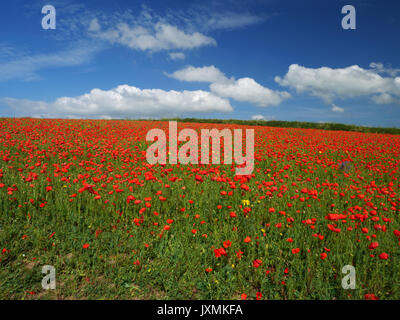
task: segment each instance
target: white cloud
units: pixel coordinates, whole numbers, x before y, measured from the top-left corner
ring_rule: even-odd
[[[265,20],[265,18],[246,12],[213,12],[200,11],[196,12],[193,12],[191,16],[192,17],[191,21],[195,21],[196,25],[203,30],[208,31],[216,30],[233,29],[240,28],[256,24],[261,22]]]
[[[247,26],[262,22],[267,18],[247,12],[239,11],[214,10],[208,6],[194,6],[187,10],[173,10],[169,9],[162,15],[143,4],[141,10],[137,13],[130,10],[118,11],[107,14],[83,10],[84,19],[68,20],[69,24],[74,26],[75,31],[82,28],[89,31],[87,35],[113,43],[121,44],[135,50],[150,51],[173,50],[187,50],[207,46],[217,46],[216,40],[207,34],[215,30],[230,30]]]
[[[258,84],[254,79],[246,77],[235,80],[233,77],[229,79],[219,69],[212,65],[211,66],[197,67],[189,66],[183,69],[176,71],[171,74],[167,74],[167,76],[183,81],[196,82],[206,82],[210,83],[210,90],[217,95],[226,98],[230,98],[239,101],[252,103],[261,107],[274,106],[278,105],[284,100],[290,98],[290,94],[287,92],[275,91]]]
[[[110,90],[93,89],[89,93],[76,97],[62,97],[57,99],[53,102],[36,101],[7,98],[0,99],[0,101],[11,107],[21,115],[32,115],[50,117],[80,117],[89,118],[93,117],[97,118],[102,117],[119,117],[168,116],[186,113],[229,112],[233,110],[228,100],[219,97],[209,92],[200,90],[192,91],[166,91],[159,89],[141,89],[127,85],[121,85]]]
[[[338,98],[350,98],[362,96],[368,96],[374,94],[382,94],[387,93],[400,95],[400,78],[383,77],[372,69],[364,69],[356,65],[350,66],[346,68],[339,68],[335,69],[327,67],[315,68],[307,68],[296,64],[292,64],[287,73],[283,78],[279,77],[275,77],[275,81],[281,85],[293,88],[300,93],[308,92],[313,95],[321,98],[328,103],[332,103],[333,99]]]
[[[184,60],[185,58],[185,54],[181,52],[170,52],[169,55],[170,59],[175,60]]]
[[[127,9],[106,12],[99,9],[89,8],[84,4],[60,0],[55,4],[57,11],[57,32],[46,33],[46,36],[64,43],[75,43],[82,40],[89,41],[96,40],[104,49],[112,44],[119,44],[135,50],[154,52],[163,50],[168,51],[189,50],[207,46],[217,46],[217,41],[207,33],[217,29],[223,29],[227,30],[251,25],[262,21],[267,17],[261,17],[237,8],[226,11],[225,7],[216,9],[207,5],[191,5],[188,9],[180,10],[178,8],[168,9],[163,12],[157,12],[142,3],[140,10]],[[24,14],[31,17],[41,10],[41,4],[33,3],[24,5]],[[7,48],[0,44],[0,57],[12,55],[16,58],[12,48]],[[169,59],[184,60],[184,53],[170,52]],[[33,79],[37,76],[30,75],[25,79]]]
[[[398,69],[387,67],[384,66],[383,63],[377,62],[373,62],[369,65],[375,72],[380,73],[386,73],[393,77],[400,73],[400,69]]]
[[[400,104],[400,100],[395,98],[391,95],[387,93],[383,93],[379,95],[372,96],[372,99],[375,103],[380,104]]]
[[[93,18],[90,23],[88,29],[91,32],[96,32],[100,31],[101,27],[99,23],[97,18]]]
[[[330,109],[334,112],[337,112],[342,113],[346,110],[345,109],[334,104],[332,104],[332,109]]]
[[[228,98],[232,98],[238,101],[247,102],[252,103],[261,107],[274,106],[278,105],[284,100],[290,98],[290,94],[286,92],[275,91],[268,88],[264,87],[251,78],[241,78],[235,81],[231,82],[216,82],[211,84],[210,87],[211,91],[220,96]]]
[[[11,61],[5,62],[0,64],[0,81],[5,81],[16,78],[27,80],[33,80],[38,78],[37,71],[44,69],[55,67],[62,67],[77,66],[89,62],[92,58],[100,49],[98,45],[81,44],[81,46],[71,49],[53,53],[45,54],[40,54],[29,56],[23,56]]]
[[[189,66],[183,69],[178,70],[171,74],[165,74],[168,76],[175,79],[183,81],[192,82],[207,82],[211,83],[216,82],[220,82],[228,80],[226,76],[219,69],[212,65],[211,66],[197,67]]]
[[[263,18],[247,13],[239,13],[229,12],[227,13],[217,13],[211,16],[205,24],[205,28],[213,30],[218,29],[229,29],[238,28],[255,24],[260,22],[264,20]]]
[[[197,5],[195,4],[186,9],[180,10],[176,8],[172,9],[168,9],[163,17],[159,17],[154,11],[143,5],[143,10],[146,12],[148,17],[157,18],[168,22],[174,25],[184,25],[187,30],[199,30],[207,33],[216,30],[230,30],[250,26],[264,21],[276,13],[268,14],[262,13],[262,15],[252,13],[248,10],[250,6],[246,3],[242,3],[238,2],[232,3],[228,6],[224,3],[218,1],[214,1],[211,3]]]
[[[10,45],[7,43],[3,42],[1,43],[0,44],[0,58],[4,59],[8,59],[11,57],[17,57],[25,54],[27,53],[22,53],[21,51]]]
[[[254,115],[250,118],[253,120],[265,120],[265,117],[263,115],[257,114],[259,115]]]
[[[92,34],[94,37],[106,40],[112,43],[116,43],[124,45],[132,49],[146,51],[146,50],[155,52],[155,51],[179,49],[182,50],[192,49],[204,46],[217,46],[216,40],[200,33],[199,32],[187,33],[175,26],[168,24],[159,22],[152,26],[143,26],[137,25],[131,26],[126,23],[119,23],[116,27],[103,31],[95,32]]]

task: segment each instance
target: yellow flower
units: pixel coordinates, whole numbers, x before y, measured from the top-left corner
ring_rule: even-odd
[[[234,264],[230,265],[233,267],[231,268],[235,268],[235,265]]]
[[[247,206],[250,205],[250,201],[248,200],[242,200],[242,204],[246,206],[247,204]]]
[[[266,232],[265,229],[261,229],[261,230],[264,234]]]

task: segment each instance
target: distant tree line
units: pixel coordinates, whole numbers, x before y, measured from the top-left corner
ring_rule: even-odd
[[[168,121],[189,122],[206,123],[229,124],[249,125],[254,126],[260,126],[281,127],[294,128],[317,129],[328,130],[349,131],[371,133],[398,134],[400,134],[400,128],[371,127],[360,126],[356,125],[343,124],[339,123],[329,123],[301,122],[297,121],[261,120],[249,120],[227,119],[209,119],[187,118],[164,118],[159,121]]]

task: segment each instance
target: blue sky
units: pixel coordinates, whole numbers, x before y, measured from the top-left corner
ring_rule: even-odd
[[[293,120],[319,122],[337,122],[362,125],[400,127],[400,120],[400,4],[396,1],[357,0],[351,1],[292,1],[286,0],[220,1],[133,1],[13,0],[0,3],[0,116],[6,117],[21,116],[70,118],[152,118],[176,116],[183,117]],[[343,5],[353,5],[356,10],[356,30],[343,30],[341,22],[344,16],[341,12]],[[42,6],[52,4],[56,10],[56,30],[42,29]]]

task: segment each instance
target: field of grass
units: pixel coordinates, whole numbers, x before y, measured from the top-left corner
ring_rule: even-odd
[[[250,127],[255,130],[255,169],[250,176],[235,176],[235,165],[149,165],[144,154],[150,142],[145,141],[146,134],[152,127],[168,131],[168,121],[1,119],[0,124],[0,299],[317,299],[400,299],[400,139],[399,135],[260,126]],[[199,130],[205,128],[247,129],[249,124],[180,122],[177,127]],[[53,265],[56,271],[56,290],[44,290],[41,285],[43,265]],[[356,271],[356,289],[342,289],[342,267],[352,264]]]

